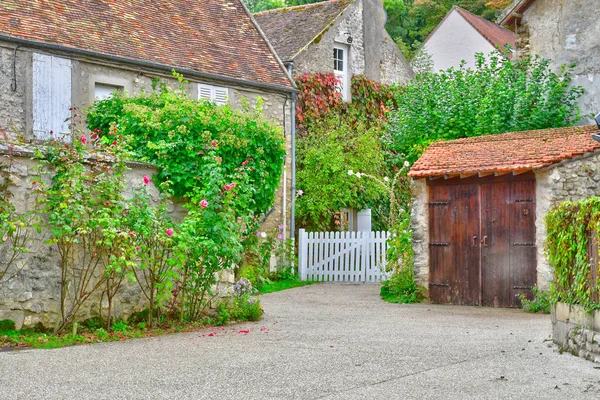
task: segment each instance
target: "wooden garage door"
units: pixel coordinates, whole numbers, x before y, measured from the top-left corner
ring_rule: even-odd
[[[485,181],[471,180],[464,184],[431,185],[430,190],[429,216],[430,220],[430,299],[436,303],[513,307],[520,306],[519,294],[530,296],[536,277],[535,218],[535,181],[505,178]]]

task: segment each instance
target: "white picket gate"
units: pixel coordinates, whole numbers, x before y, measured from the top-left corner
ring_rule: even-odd
[[[307,232],[303,229],[299,229],[299,274],[301,280],[341,282],[374,283],[387,279],[388,275],[385,271],[386,264],[387,242],[391,234],[387,232]]]

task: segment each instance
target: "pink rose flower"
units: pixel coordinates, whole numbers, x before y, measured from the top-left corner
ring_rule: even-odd
[[[87,141],[87,138],[85,136],[81,136],[81,138],[80,139],[82,144],[85,145],[86,145]]]
[[[224,189],[227,191],[231,190],[231,186],[230,185],[226,185],[225,184]]]
[[[278,227],[279,230],[283,230],[284,227],[283,224],[280,224]]]
[[[145,175],[144,177],[143,175],[143,179],[144,185],[148,185],[150,183],[150,179],[149,177]]]
[[[207,208],[209,204],[207,200],[206,199],[202,199],[204,200],[201,200],[200,204],[203,209]]]
[[[110,202],[108,201],[106,201],[105,204],[106,206],[110,206]]]
[[[283,236],[280,232],[280,235],[279,233],[277,237],[280,241],[283,237]]]
[[[172,228],[168,228],[167,230],[166,228],[165,234],[166,232],[167,236],[172,237],[174,233],[174,230]]]
[[[302,190],[298,190],[297,193],[298,196],[302,196],[304,193],[304,191]]]
[[[231,189],[232,189],[236,187],[236,185],[233,181],[230,185]]]
[[[133,231],[129,233],[132,238],[135,238],[136,236],[136,232]]]
[[[218,142],[215,140],[214,139],[211,143],[211,144],[213,147],[217,147],[218,146]]]

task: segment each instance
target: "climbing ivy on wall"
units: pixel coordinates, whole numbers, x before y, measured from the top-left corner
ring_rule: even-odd
[[[591,233],[600,233],[600,198],[596,197],[576,202],[565,202],[553,208],[545,218],[547,231],[546,248],[546,254],[554,272],[554,280],[551,286],[551,296],[553,302],[562,302],[579,305],[588,310],[600,309],[600,302],[598,296],[600,285],[598,279],[594,280],[592,274],[592,262],[598,262],[598,260],[592,261],[589,252],[598,243],[590,243]]]

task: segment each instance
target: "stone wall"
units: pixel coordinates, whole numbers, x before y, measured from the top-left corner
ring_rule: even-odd
[[[421,179],[412,182],[412,199],[411,224],[413,232],[414,267],[416,280],[423,287],[428,288],[429,278],[429,198],[428,189],[425,179]]]
[[[32,232],[32,240],[29,252],[19,259],[17,265],[18,273],[13,278],[14,273],[9,274],[10,279],[0,282],[0,320],[9,319],[14,320],[18,328],[33,326],[40,323],[48,327],[54,326],[60,312],[60,259],[57,247],[45,243],[50,233],[43,231],[39,234]],[[35,210],[36,205],[35,196],[31,182],[36,176],[37,161],[30,159],[33,154],[30,146],[11,146],[13,150],[8,150],[8,145],[0,145],[1,162],[8,167],[9,179],[9,189],[12,194],[11,202],[15,205],[17,213],[21,214]],[[126,281],[119,295],[114,300],[114,316],[125,318],[134,312],[140,311],[145,308],[146,301],[137,283]],[[126,197],[132,196],[133,188],[143,186],[143,175],[151,176],[156,171],[152,166],[140,163],[130,163],[126,176]],[[80,314],[83,320],[100,312],[98,306],[101,302],[101,290],[87,301]],[[220,276],[218,285],[213,289],[224,295],[230,291],[233,280],[233,274],[225,270]],[[168,209],[169,215],[175,221],[179,220],[186,214],[181,204],[171,204]],[[158,190],[151,183],[146,187],[154,200],[158,202],[159,196]],[[106,299],[102,305],[102,312],[106,312]]]
[[[600,155],[594,155],[564,162],[544,171],[536,172],[536,234],[538,285],[543,290],[548,290],[553,277],[553,272],[544,254],[545,242],[547,234],[544,219],[551,207],[565,201],[574,201],[600,195]]]
[[[527,53],[539,55],[553,60],[553,65],[557,69],[564,64],[576,64],[573,85],[583,86],[586,92],[580,102],[582,114],[585,118],[584,123],[591,122],[591,117],[600,112],[600,25],[597,20],[600,13],[600,3],[596,0],[537,0],[525,12],[519,32],[520,37],[519,48],[521,54]]]
[[[594,362],[600,363],[600,310],[593,313],[588,313],[578,306],[559,303],[552,307],[552,335],[554,343],[558,345],[562,351],[566,351]]]
[[[365,74],[369,78],[386,84],[399,83],[407,83],[414,75],[408,63],[384,28],[385,16],[380,0],[356,0],[355,4],[348,7],[342,15],[317,39],[294,59],[294,74],[311,73],[333,73],[333,48],[335,44],[347,44],[349,48],[349,75]],[[351,35],[352,43],[348,45],[347,40]]]

